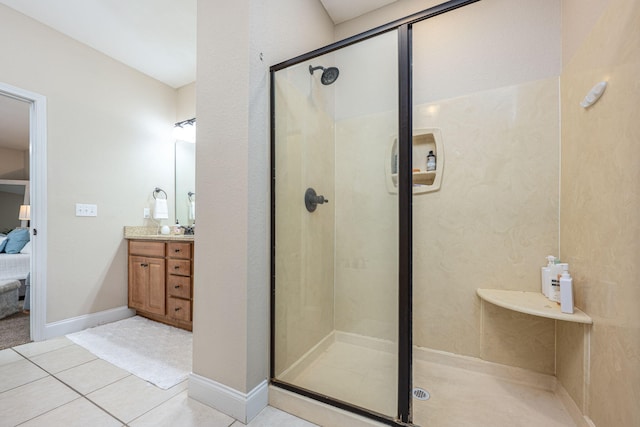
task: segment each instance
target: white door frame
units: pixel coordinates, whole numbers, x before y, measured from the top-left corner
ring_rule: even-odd
[[[46,292],[47,216],[46,212],[47,204],[47,136],[46,113],[46,97],[42,95],[0,82],[0,94],[6,96],[29,103],[30,107],[29,143],[30,163],[31,224],[32,242],[32,252],[30,269],[31,273],[31,286],[30,290],[31,300],[30,324],[31,336],[32,341],[40,341],[45,339],[46,307]]]

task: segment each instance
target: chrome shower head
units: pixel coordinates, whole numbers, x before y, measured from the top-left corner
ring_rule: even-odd
[[[339,69],[336,67],[330,67],[326,68],[321,66],[314,67],[310,65],[308,70],[312,76],[315,70],[323,70],[322,74],[321,79],[322,84],[327,85],[334,83],[337,79],[339,75]]]

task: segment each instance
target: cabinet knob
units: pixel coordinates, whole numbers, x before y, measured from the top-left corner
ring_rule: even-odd
[[[175,308],[175,310],[176,312],[180,310],[181,308],[182,307],[179,307]]]
[[[173,269],[177,270],[181,267],[177,265],[173,267],[175,268]]]
[[[174,252],[177,253],[181,252],[181,249],[175,249]]]
[[[145,263],[141,263],[140,266],[143,267],[148,267],[149,264]]]
[[[175,289],[179,289],[180,287],[180,285],[175,285],[174,287]]]

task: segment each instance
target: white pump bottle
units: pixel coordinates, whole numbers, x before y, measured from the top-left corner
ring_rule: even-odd
[[[555,261],[556,257],[550,255],[545,258],[548,260],[548,264],[546,267],[542,267],[541,272],[541,290],[542,294],[548,298],[550,297],[552,272],[554,272]]]

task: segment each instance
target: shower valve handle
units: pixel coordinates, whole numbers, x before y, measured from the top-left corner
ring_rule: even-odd
[[[308,188],[305,192],[305,197],[304,197],[306,209],[310,212],[314,212],[318,204],[328,203],[330,201],[327,199],[325,199],[323,195],[317,195],[316,191],[312,188]]]

